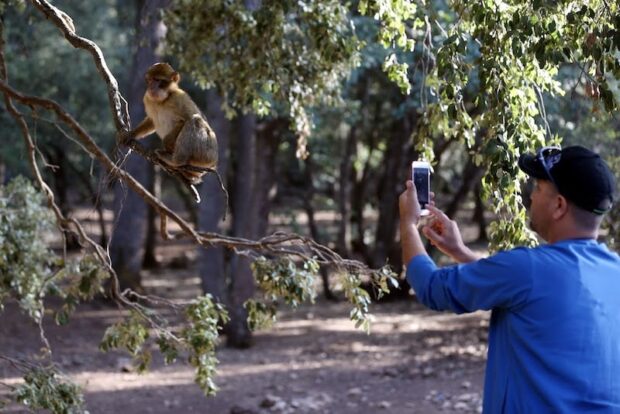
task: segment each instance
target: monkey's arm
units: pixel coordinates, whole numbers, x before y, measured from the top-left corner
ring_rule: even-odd
[[[131,139],[140,139],[154,132],[155,132],[155,127],[153,122],[150,118],[146,117],[137,127],[130,131],[124,131],[118,135],[121,142],[126,142]]]
[[[170,153],[170,154],[174,153],[175,148],[177,139],[180,133],[184,126],[186,121],[179,120],[181,121],[176,122],[173,128],[167,135],[163,137],[163,146],[166,152]]]

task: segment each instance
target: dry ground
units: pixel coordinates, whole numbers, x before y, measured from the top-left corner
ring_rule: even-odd
[[[374,305],[375,320],[370,336],[356,329],[348,318],[349,305],[319,300],[315,305],[282,312],[273,329],[257,332],[253,348],[242,351],[220,347],[218,354],[220,361],[217,383],[221,388],[216,397],[205,398],[194,383],[192,369],[180,363],[166,366],[156,357],[149,373],[141,375],[126,371],[131,362],[123,352],[100,353],[97,348],[105,328],[121,316],[120,311],[103,304],[90,304],[80,307],[68,326],[62,327],[47,323],[47,335],[54,350],[54,358],[71,377],[84,388],[87,408],[90,413],[344,413],[427,413],[478,412],[479,408],[486,348],[486,330],[489,321],[485,313],[457,316],[425,310],[413,300]],[[0,327],[0,347],[2,353],[16,357],[27,357],[40,347],[37,329],[12,303],[5,309]],[[198,279],[186,271],[177,271],[174,278],[189,291],[198,290]],[[19,380],[9,366],[0,365],[0,377],[4,383],[13,384]],[[160,290],[173,275],[164,271],[148,276]],[[16,407],[9,407],[6,412],[24,412]]]
[[[233,350],[221,345],[217,351],[220,363],[216,380],[220,390],[215,397],[205,397],[193,381],[193,369],[179,362],[166,367],[155,351],[151,370],[143,376],[131,371],[130,358],[123,352],[102,353],[97,349],[105,328],[122,317],[123,312],[107,304],[96,302],[80,306],[66,327],[56,326],[46,317],[46,332],[54,351],[53,358],[71,378],[83,387],[87,410],[92,413],[173,413],[252,414],[283,413],[479,413],[486,349],[488,313],[458,316],[430,311],[417,304],[412,296],[411,300],[376,304],[372,309],[375,319],[370,336],[356,329],[348,317],[350,308],[346,302],[333,303],[320,298],[315,305],[305,305],[296,310],[283,309],[274,328],[255,333],[255,345],[247,350]],[[21,314],[14,303],[9,303],[0,317],[0,353],[29,360],[41,346],[37,327]],[[166,297],[187,298],[200,294],[199,279],[191,266],[184,269],[164,268],[144,273],[147,291]],[[20,381],[17,373],[8,365],[0,362],[0,383],[15,385]],[[187,246],[165,247],[168,257],[161,258],[169,263],[171,256],[192,250]],[[20,406],[10,406],[3,411],[10,413],[25,412]],[[0,396],[5,389],[0,384]]]

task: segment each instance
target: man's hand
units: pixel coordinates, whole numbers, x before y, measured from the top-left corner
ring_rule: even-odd
[[[441,251],[445,254],[451,257],[456,261],[460,263],[466,263],[480,259],[464,244],[456,222],[452,220],[444,213],[432,204],[427,206],[433,217],[433,221],[422,229],[423,234]]]
[[[421,209],[418,201],[416,188],[411,180],[406,181],[406,188],[399,198],[399,205],[401,226],[404,225],[417,225],[418,222],[421,215]]]

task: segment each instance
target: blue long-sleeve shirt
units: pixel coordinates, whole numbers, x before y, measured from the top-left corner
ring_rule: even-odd
[[[426,255],[415,256],[407,266],[407,279],[423,304],[434,310],[447,310],[460,313],[482,310],[492,310],[489,332],[488,362],[486,367],[483,408],[485,413],[620,413],[620,257],[593,240],[575,239],[533,248],[517,248],[472,263],[440,268]]]

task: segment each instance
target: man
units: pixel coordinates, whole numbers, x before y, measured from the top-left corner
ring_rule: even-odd
[[[544,148],[535,155],[523,154],[518,166],[534,180],[530,211],[531,226],[548,244],[533,248],[516,248],[480,260],[464,245],[456,223],[432,205],[428,206],[435,220],[432,226],[423,227],[423,231],[433,244],[460,264],[439,269],[428,256],[417,228],[420,210],[414,185],[410,180],[399,199],[403,258],[407,266],[407,278],[422,303],[435,310],[448,310],[458,313],[492,309],[489,333],[489,346],[485,380],[483,408],[485,413],[620,413],[620,257],[596,241],[603,214],[611,208],[615,186],[613,174],[598,155],[579,145],[562,149],[555,147]]]

